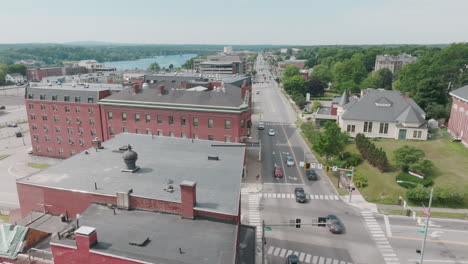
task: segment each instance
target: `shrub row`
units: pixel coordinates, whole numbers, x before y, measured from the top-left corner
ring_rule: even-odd
[[[361,154],[362,158],[368,161],[372,166],[376,167],[383,172],[388,170],[390,166],[385,152],[382,148],[378,148],[367,138],[362,134],[360,133],[356,135],[355,141],[357,148]]]

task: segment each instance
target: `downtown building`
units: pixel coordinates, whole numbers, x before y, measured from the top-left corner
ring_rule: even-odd
[[[55,264],[91,263],[181,263],[253,263],[255,252],[255,233],[253,228],[240,225],[241,208],[240,203],[241,180],[245,169],[245,144],[216,142],[206,140],[160,137],[130,133],[122,133],[105,142],[98,142],[95,147],[42,171],[18,180],[17,187],[22,216],[30,220],[32,213],[59,217],[67,225],[54,232],[50,240],[50,247]]]
[[[215,79],[208,79],[195,75],[180,76],[160,74],[144,76],[143,80],[139,81],[142,85],[134,84],[122,89],[122,85],[106,84],[94,84],[78,85],[72,84],[50,85],[39,85],[33,84],[26,89],[26,104],[31,136],[33,154],[61,158],[67,158],[92,146],[93,140],[105,141],[122,132],[163,136],[231,142],[244,142],[250,134],[251,118],[251,82],[248,76],[226,76]]]

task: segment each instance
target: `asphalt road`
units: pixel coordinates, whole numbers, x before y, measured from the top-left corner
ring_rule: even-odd
[[[303,168],[299,167],[300,161],[315,161],[313,155],[307,152],[305,144],[294,125],[296,115],[290,104],[274,81],[266,67],[260,55],[256,66],[257,72],[253,92],[254,112],[257,116],[254,120],[254,126],[258,126],[258,119],[265,123],[265,130],[259,132],[259,139],[262,145],[263,185],[263,190],[260,194],[260,213],[266,225],[286,223],[297,218],[304,222],[310,223],[316,221],[318,217],[333,214],[338,216],[344,224],[346,229],[344,234],[336,235],[329,232],[327,228],[308,225],[298,228],[291,226],[272,227],[272,231],[266,231],[266,238],[265,253],[267,257],[268,263],[279,263],[283,264],[287,255],[295,252],[303,263],[329,264],[358,263],[386,263],[367,229],[363,218],[359,211],[343,202],[336,192],[328,179],[321,171],[317,171],[320,178],[316,181],[307,181]],[[303,187],[310,198],[305,204],[298,204],[293,197],[294,187]],[[273,167],[275,163],[282,166],[284,171],[284,178],[276,179],[273,175]],[[290,167],[286,166],[286,158],[289,154],[294,158],[295,165]],[[268,130],[272,128],[275,132],[274,136],[268,135]]]

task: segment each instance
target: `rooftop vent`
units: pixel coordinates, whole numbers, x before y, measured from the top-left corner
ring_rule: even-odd
[[[138,154],[134,151],[133,151],[131,146],[129,144],[127,148],[127,149],[123,154],[122,156],[126,165],[126,168],[121,170],[123,171],[121,172],[132,172],[132,173],[140,169],[137,165],[136,167],[136,161],[138,158]]]
[[[145,247],[150,241],[149,237],[145,237],[147,238],[135,239],[131,240],[129,243],[129,245],[141,247]]]
[[[219,157],[220,156],[208,156],[208,160],[220,160]]]

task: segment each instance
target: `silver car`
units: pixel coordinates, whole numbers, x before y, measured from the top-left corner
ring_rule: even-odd
[[[287,166],[294,166],[295,164],[294,160],[292,156],[288,155],[286,158],[287,162]]]

